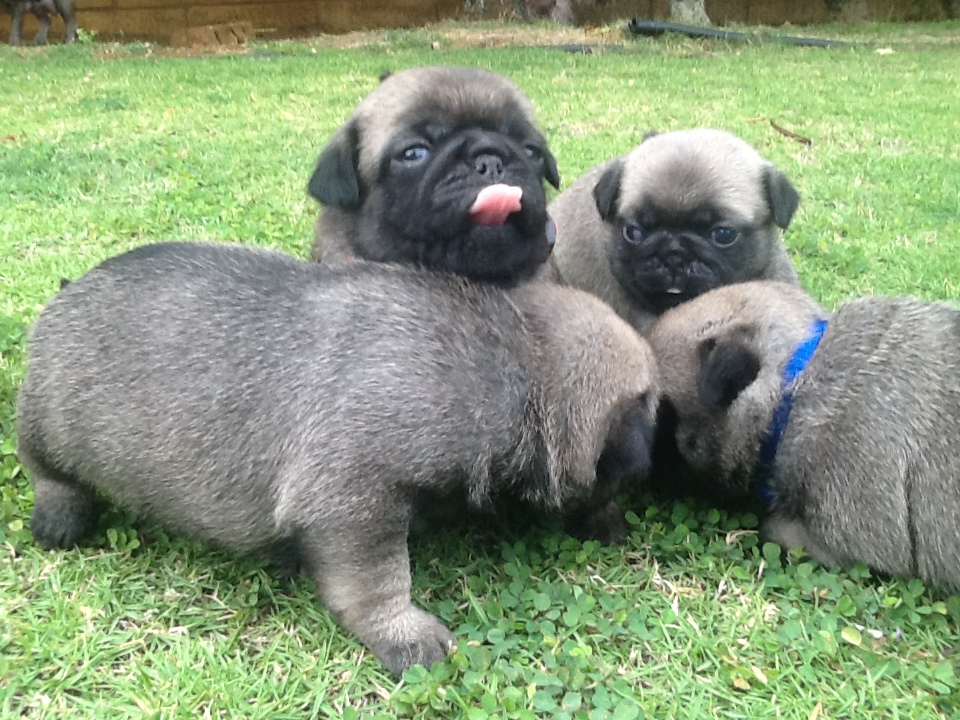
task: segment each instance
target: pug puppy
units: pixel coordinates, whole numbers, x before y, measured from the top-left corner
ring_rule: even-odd
[[[412,605],[407,538],[409,525],[433,508],[457,501],[477,511],[512,502],[573,518],[605,517],[622,480],[643,477],[648,467],[658,389],[650,346],[601,302],[574,289],[527,284],[511,290],[405,266],[364,263],[333,269],[275,252],[239,246],[172,243],[148,246],[117,256],[64,287],[43,311],[31,331],[28,372],[18,399],[19,458],[32,474],[36,499],[30,527],[39,545],[66,548],[88,536],[98,524],[97,494],[203,541],[244,551],[266,551],[288,567],[299,566],[314,579],[324,604],[393,672],[442,659],[455,639],[437,618]]]
[[[28,13],[32,13],[38,18],[40,25],[39,29],[33,40],[33,44],[38,45],[46,44],[52,17],[58,15],[62,17],[66,25],[66,43],[73,43],[77,38],[78,24],[76,14],[76,0],[0,0],[0,6],[12,13],[10,36],[10,44],[16,46],[21,44],[22,27],[24,16]]]
[[[949,305],[904,298],[867,297],[842,304],[831,317],[796,285],[755,281],[716,289],[663,314],[649,336],[661,369],[664,406],[671,406],[674,420],[668,431],[679,457],[734,498],[754,494],[769,505],[769,513],[761,527],[761,536],[788,549],[800,545],[821,564],[847,566],[861,562],[882,573],[918,579],[949,592],[960,591],[960,426],[960,310]]]
[[[779,230],[787,228],[798,206],[800,196],[786,177],[744,141],[721,130],[693,129],[659,134],[651,133],[629,154],[613,159],[587,172],[550,204],[549,211],[558,224],[557,242],[551,261],[563,282],[600,296],[643,333],[647,333],[657,317],[665,311],[715,287],[756,278],[797,282],[797,276],[781,239]]]
[[[510,80],[481,69],[449,67],[420,67],[388,75],[359,105],[322,151],[307,190],[322,206],[311,258],[329,265],[357,259],[415,264],[508,285],[531,277],[549,256],[555,237],[555,226],[547,217],[543,180],[558,188],[560,179],[555,160],[537,127],[531,103]]]

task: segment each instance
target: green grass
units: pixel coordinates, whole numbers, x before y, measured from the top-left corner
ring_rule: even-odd
[[[919,583],[872,577],[863,567],[839,574],[757,543],[755,516],[642,497],[632,503],[633,532],[624,548],[583,547],[549,527],[521,530],[485,522],[449,529],[413,544],[415,600],[453,627],[461,644],[448,662],[395,680],[323,611],[308,580],[285,586],[255,561],[202,548],[115,513],[104,520],[98,545],[69,552],[44,552],[33,545],[27,526],[33,495],[15,456],[14,397],[24,371],[25,330],[64,277],[75,277],[105,257],[154,239],[199,238],[274,246],[306,256],[316,210],[304,187],[321,146],[383,70],[438,62],[488,67],[511,77],[532,97],[567,184],[587,167],[633,146],[648,128],[721,127],[745,137],[793,179],[804,201],[786,238],[805,285],[828,305],[868,292],[960,300],[960,92],[960,24],[808,28],[803,32],[874,42],[872,49],[833,51],[693,42],[675,38],[638,42],[594,55],[573,55],[546,48],[454,49],[441,30],[383,33],[365,47],[337,51],[320,42],[258,44],[248,55],[195,58],[164,57],[145,45],[0,50],[0,471],[0,716],[33,718],[342,717],[774,718],[953,718],[959,711],[960,600],[927,591]],[[770,120],[813,140],[809,148],[775,132]]]

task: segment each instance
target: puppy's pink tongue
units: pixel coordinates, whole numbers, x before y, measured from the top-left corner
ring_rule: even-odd
[[[485,187],[481,190],[469,210],[472,219],[480,225],[493,226],[503,225],[509,215],[520,210],[521,206],[522,188],[503,184],[496,184]]]

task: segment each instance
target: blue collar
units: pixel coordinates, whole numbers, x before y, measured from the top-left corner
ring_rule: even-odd
[[[768,484],[773,472],[776,456],[782,436],[786,429],[792,408],[794,396],[794,383],[797,378],[806,368],[813,356],[827,328],[828,320],[818,319],[814,323],[810,336],[797,346],[783,369],[781,384],[782,391],[781,398],[761,443],[760,450],[754,473],[754,490],[756,497],[769,506],[776,500],[776,495]]]

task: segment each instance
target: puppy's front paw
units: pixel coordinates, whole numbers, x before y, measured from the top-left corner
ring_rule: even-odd
[[[399,675],[412,665],[422,665],[429,668],[433,663],[442,661],[455,645],[455,637],[437,618],[426,612],[412,606],[399,615],[375,637],[369,639],[368,646],[392,673]]]
[[[779,544],[786,552],[798,546],[802,546],[805,552],[825,567],[832,567],[841,564],[835,554],[827,549],[814,535],[809,528],[801,519],[774,514],[764,520],[760,528],[760,536],[763,541]]]
[[[625,542],[628,532],[628,527],[623,511],[616,502],[611,501],[605,506],[588,513],[581,514],[568,518],[565,524],[566,532],[581,541],[595,540],[604,545],[619,545]]]

